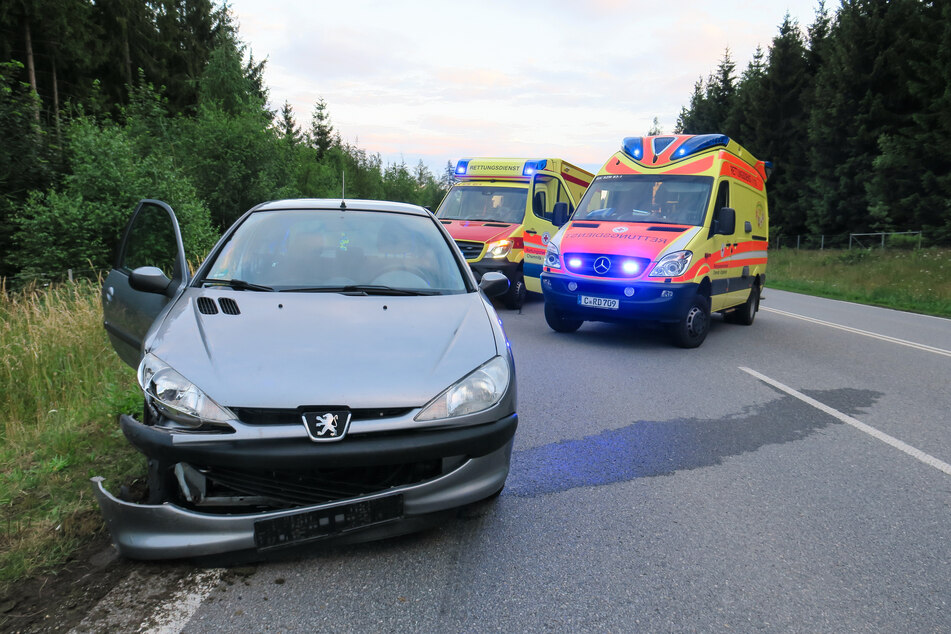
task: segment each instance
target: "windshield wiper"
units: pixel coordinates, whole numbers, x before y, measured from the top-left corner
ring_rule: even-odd
[[[439,291],[404,289],[381,285],[346,285],[344,286],[297,287],[281,289],[281,292],[314,292],[343,293],[365,295],[417,296],[418,295],[436,295]]]
[[[200,283],[204,285],[223,286],[227,286],[236,290],[245,290],[267,292],[271,292],[276,289],[268,286],[251,283],[238,279],[228,279],[204,278]]]

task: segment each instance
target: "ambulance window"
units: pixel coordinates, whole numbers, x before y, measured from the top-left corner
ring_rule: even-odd
[[[558,179],[547,176],[536,176],[534,183],[534,189],[532,203],[532,210],[535,216],[546,220],[550,222],[553,217],[552,208],[556,202],[568,202],[570,207],[571,204],[566,192],[561,183]]]
[[[725,180],[720,183],[717,194],[716,203],[714,209],[715,212],[724,207],[729,207],[729,182]]]

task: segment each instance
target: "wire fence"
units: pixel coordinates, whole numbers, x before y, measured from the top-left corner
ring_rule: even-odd
[[[920,249],[923,244],[923,235],[921,231],[897,232],[849,233],[837,234],[814,234],[780,235],[770,238],[770,248],[781,249],[804,249],[813,250],[836,249],[846,250],[859,249],[889,248],[896,249]]]

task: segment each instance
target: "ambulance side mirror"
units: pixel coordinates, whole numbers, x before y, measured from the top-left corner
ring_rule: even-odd
[[[733,235],[735,231],[735,211],[733,208],[723,207],[717,213],[715,221],[715,230],[716,234],[727,235]]]
[[[558,202],[553,205],[552,220],[552,224],[557,227],[561,227],[568,221],[569,209],[567,202]]]

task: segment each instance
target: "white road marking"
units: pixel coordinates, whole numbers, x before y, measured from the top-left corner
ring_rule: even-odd
[[[766,383],[773,386],[859,430],[947,474],[951,476],[951,465],[917,449],[856,419],[830,407],[800,392],[749,368],[741,366],[739,369]]]
[[[761,310],[770,312],[806,321],[881,340],[906,346],[920,350],[951,357],[951,351],[884,335],[842,325],[813,318],[768,307],[761,307]]]
[[[219,583],[224,569],[199,570],[184,574],[181,569],[160,573],[148,573],[144,568],[142,572],[135,570],[119,583],[94,607],[80,624],[71,630],[70,634],[79,634],[108,632],[112,634],[122,633],[173,634],[180,633],[202,603]]]
[[[216,588],[224,571],[223,569],[210,569],[197,571],[184,580],[182,589],[172,595],[166,603],[157,607],[148,620],[138,631],[147,634],[179,634],[210,593]]]

